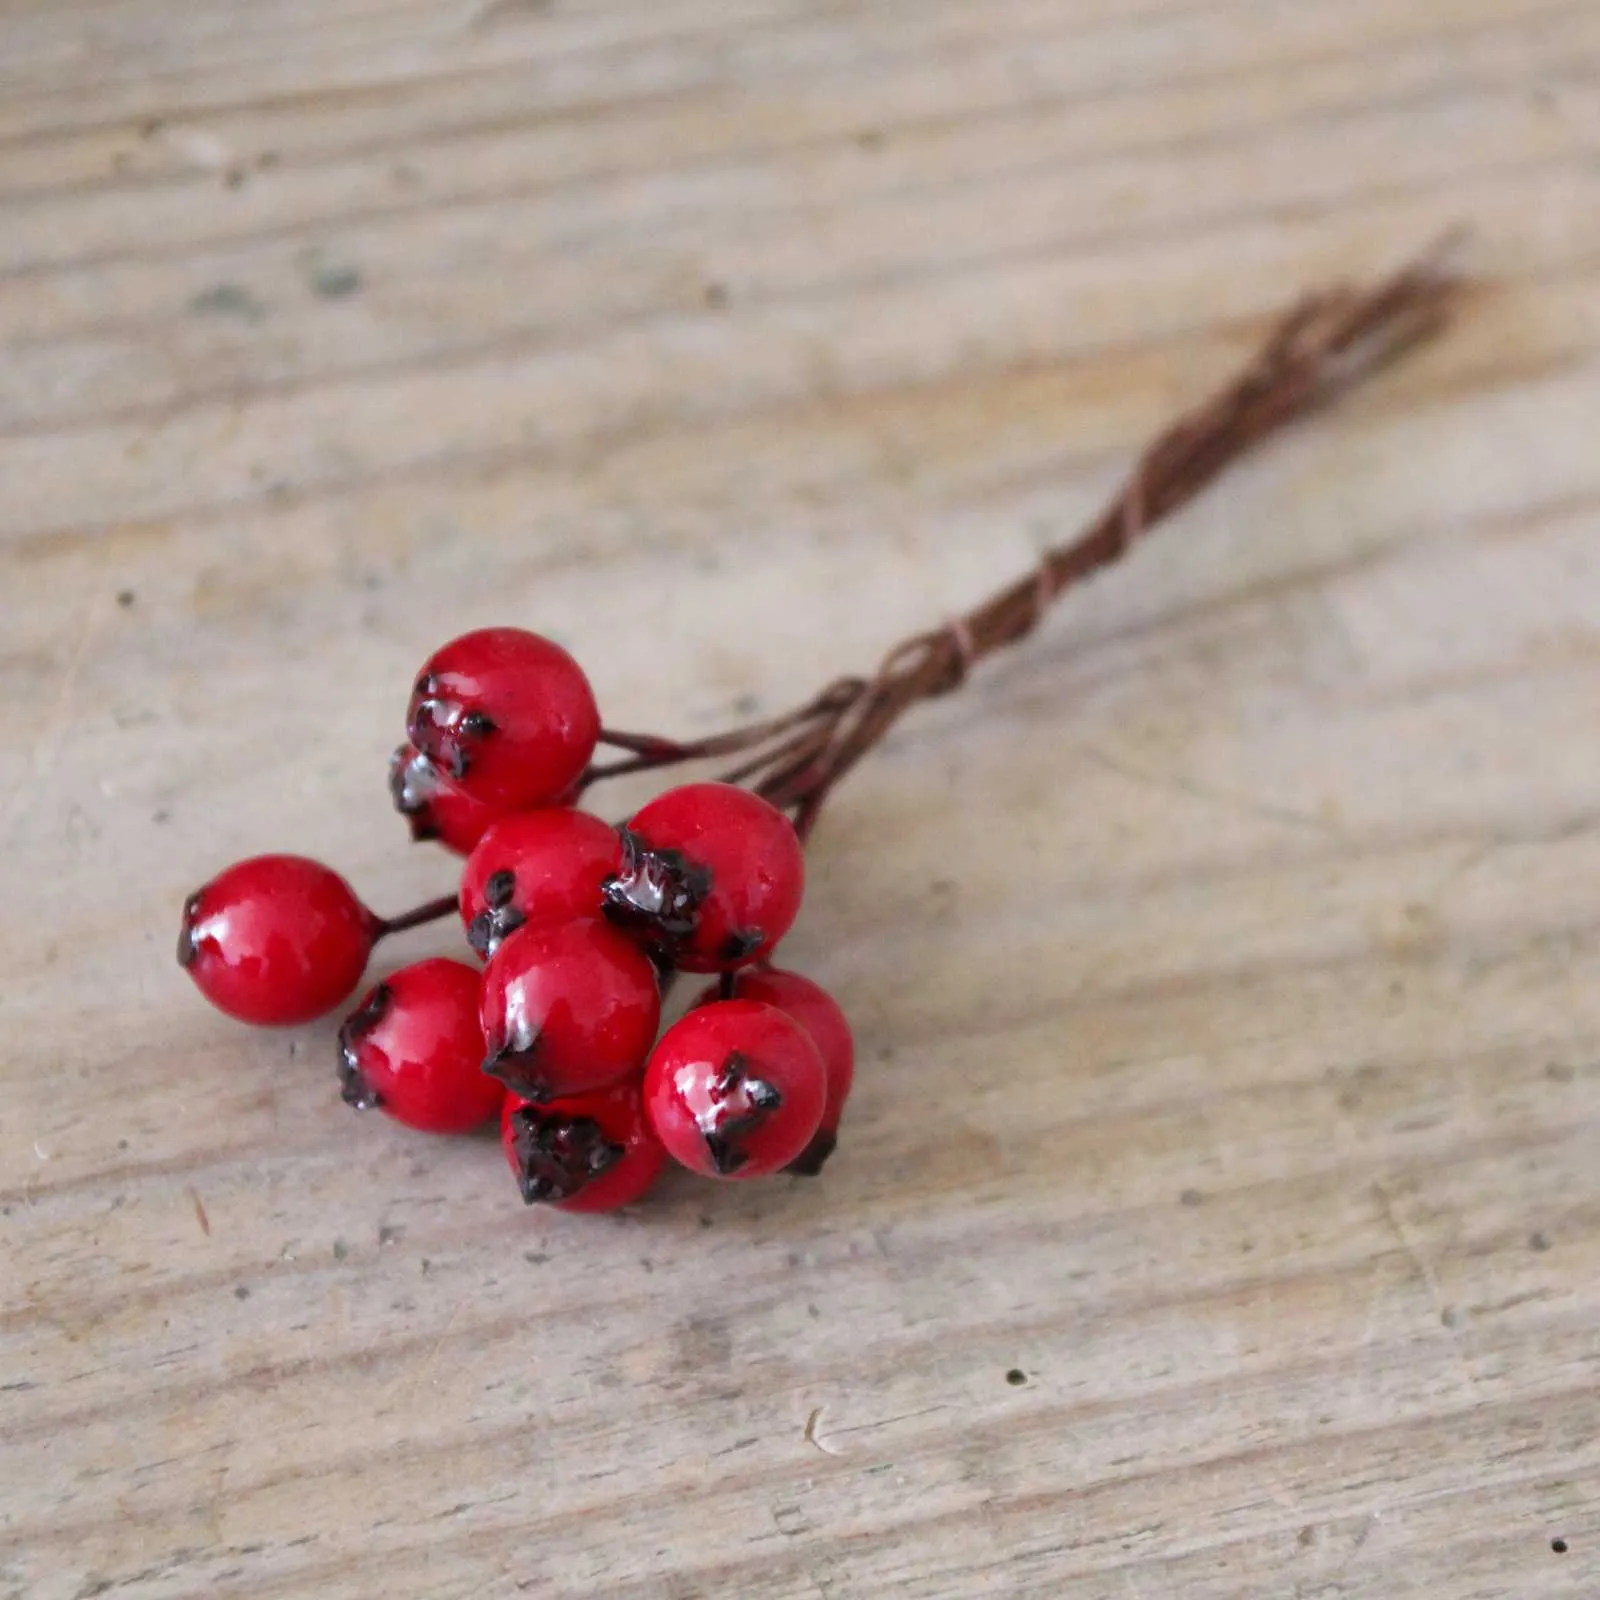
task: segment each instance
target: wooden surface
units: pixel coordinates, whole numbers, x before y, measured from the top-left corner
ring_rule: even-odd
[[[1170,0],[261,0],[0,0],[0,1075],[0,1598],[264,1596],[950,1597],[1586,1597],[1600,1593],[1600,17],[1593,0]],[[236,855],[287,845],[337,862],[382,911],[449,885],[449,859],[404,845],[381,782],[412,671],[433,642],[491,619],[547,628],[579,652],[617,724],[694,731],[785,703],[1006,578],[1084,518],[1144,437],[1221,376],[1300,286],[1385,267],[1456,221],[1480,288],[1450,339],[1274,447],[959,695],[915,717],[841,792],[819,832],[794,961],[836,988],[858,1025],[862,1069],[842,1152],[819,1184],[709,1187],[678,1178],[636,1215],[588,1221],[522,1210],[489,1141],[432,1142],[338,1105],[329,1025],[253,1034],[207,1011],[171,960],[183,893]]]

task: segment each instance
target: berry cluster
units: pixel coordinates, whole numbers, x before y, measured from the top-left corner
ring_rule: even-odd
[[[177,957],[206,998],[234,1018],[263,1025],[304,1023],[337,1007],[355,991],[378,939],[457,909],[480,967],[451,959],[428,959],[395,971],[365,994],[338,1030],[338,1077],[344,1102],[429,1132],[465,1132],[499,1115],[503,1147],[524,1199],[578,1211],[607,1211],[642,1196],[671,1158],[710,1177],[747,1178],[783,1170],[815,1175],[831,1151],[854,1069],[852,1036],[840,1009],[819,985],[769,962],[800,908],[805,861],[794,823],[764,797],[728,783],[688,783],[657,796],[619,828],[575,807],[602,741],[636,752],[647,742],[603,730],[590,686],[575,660],[546,638],[499,627],[463,635],[434,654],[413,685],[404,743],[391,760],[392,797],[418,839],[436,839],[466,857],[458,894],[393,920],[375,917],[335,871],[301,856],[261,855],[228,868],[186,901]],[[663,996],[676,971],[716,976],[680,1020],[660,1033]]]
[[[434,838],[468,858],[459,893],[387,921],[371,914],[339,875],[305,858],[267,855],[232,866],[186,902],[178,958],[216,1006],[250,1023],[300,1023],[334,1008],[354,991],[377,939],[460,908],[469,944],[486,966],[431,960],[398,971],[368,993],[340,1031],[340,1079],[346,1101],[428,1130],[466,1129],[500,1111],[504,1145],[526,1200],[605,1210],[643,1193],[669,1156],[714,1177],[817,1171],[831,1149],[852,1073],[852,1037],[839,1009],[819,987],[768,962],[798,910],[803,883],[802,843],[832,789],[914,705],[958,689],[975,663],[1028,637],[1058,596],[1111,563],[1268,435],[1442,326],[1456,287],[1428,255],[1363,292],[1340,288],[1309,296],[1286,313],[1241,372],[1152,441],[1110,501],[1079,534],[961,617],[898,642],[871,677],[841,676],[789,713],[689,743],[603,729],[589,684],[574,660],[549,640],[512,628],[469,633],[436,652],[413,685],[406,742],[391,761],[390,791],[417,838]],[[723,783],[683,785],[659,796],[618,829],[574,808],[591,781],[710,757],[739,757]],[[718,975],[685,1016],[657,1039],[663,991],[676,971]],[[626,753],[608,766],[591,763],[598,743]]]

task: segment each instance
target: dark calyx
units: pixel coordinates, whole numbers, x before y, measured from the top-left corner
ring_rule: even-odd
[[[201,904],[201,894],[197,892],[185,900],[176,951],[178,964],[183,968],[189,967],[198,955],[198,949],[194,926]]]
[[[482,1064],[482,1071],[503,1083],[514,1092],[531,1101],[542,1102],[555,1098],[553,1087],[536,1066],[541,1032],[530,1025],[520,1026],[510,1037],[488,1039],[489,1053]]]
[[[838,1140],[836,1129],[823,1127],[819,1129],[805,1149],[783,1170],[792,1175],[804,1177],[814,1177],[819,1175],[823,1167],[836,1148]]]
[[[669,945],[689,937],[696,925],[698,909],[711,889],[711,872],[674,850],[654,850],[628,828],[619,829],[622,846],[621,869],[602,884],[603,909],[608,918],[634,933]]]
[[[348,1106],[363,1111],[377,1108],[383,1101],[360,1066],[359,1049],[362,1042],[384,1016],[392,999],[392,991],[387,984],[378,984],[360,1007],[344,1020],[338,1034],[339,1056],[338,1075],[342,1099]]]
[[[590,1118],[567,1119],[548,1115],[524,1106],[512,1114],[513,1138],[512,1145],[520,1191],[526,1204],[567,1200],[579,1192],[587,1183],[613,1166],[625,1155],[624,1147],[609,1140],[598,1122]]]
[[[459,780],[466,776],[471,766],[470,744],[492,735],[498,727],[484,711],[464,709],[459,702],[442,697],[431,678],[418,683],[419,698],[415,703],[408,726],[408,732],[414,745],[446,770],[451,778]]]
[[[525,915],[512,902],[516,886],[515,876],[510,870],[501,870],[492,874],[486,882],[484,893],[487,909],[473,917],[467,927],[468,942],[477,953],[486,959],[492,955],[502,940],[526,921]]]
[[[408,756],[404,745],[396,750],[390,760],[388,779],[394,809],[407,819],[414,843],[438,838],[438,830],[432,815],[431,798],[437,787],[437,773],[427,756],[419,751]]]
[[[749,1063],[742,1053],[733,1051],[726,1058],[723,1069],[712,1089],[712,1105],[699,1117],[699,1124],[716,1171],[725,1176],[735,1173],[747,1163],[748,1155],[743,1144],[783,1103],[780,1091],[765,1080],[750,1076]]]
[[[733,929],[724,940],[719,951],[720,959],[731,961],[742,961],[758,950],[765,941],[765,935],[759,928]]]

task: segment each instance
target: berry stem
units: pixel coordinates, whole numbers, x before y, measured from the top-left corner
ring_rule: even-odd
[[[1175,514],[1257,444],[1441,331],[1459,287],[1437,260],[1447,240],[1366,291],[1340,287],[1308,295],[1279,319],[1254,357],[1224,386],[1161,433],[1142,454],[1118,492],[1077,538],[1048,552],[1034,568],[959,618],[901,641],[886,654],[874,678],[841,678],[791,713],[685,744],[646,735],[602,734],[602,739],[631,753],[626,760],[589,770],[585,782],[730,753],[747,757],[723,775],[725,781],[742,783],[790,814],[804,839],[833,788],[912,705],[960,688],[975,663],[1031,634],[1060,595],[1118,559],[1160,520]]]
[[[851,704],[863,681],[853,679],[836,682],[793,711],[693,741],[679,741],[646,734],[636,734],[603,728],[598,742],[629,753],[622,759],[608,764],[592,765],[584,775],[584,786],[609,778],[747,751],[817,721],[830,722]]]
[[[374,941],[456,914],[459,907],[458,895],[451,894],[434,899],[412,908],[392,918],[375,918]]]
[[[683,759],[684,746],[681,742],[649,734],[633,734],[618,730],[602,727],[597,737],[597,743],[626,751],[636,756],[665,763]]]

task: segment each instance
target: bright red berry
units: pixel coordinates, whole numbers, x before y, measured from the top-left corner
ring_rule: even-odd
[[[801,974],[781,969],[760,967],[739,972],[733,980],[732,997],[771,1004],[799,1023],[811,1037],[822,1057],[827,1079],[826,1103],[819,1128],[803,1152],[785,1169],[800,1176],[816,1176],[836,1146],[839,1121],[854,1080],[854,1044],[852,1032],[842,1010],[826,990]],[[696,999],[697,1006],[715,1003],[724,997],[719,986],[713,984]]]
[[[218,1008],[241,1021],[266,1025],[297,1025],[326,1013],[348,997],[359,982],[380,926],[344,879],[323,864],[297,855],[261,855],[234,864],[185,901],[177,958],[206,997]]]
[[[616,828],[591,814],[566,808],[551,808],[515,814],[492,825],[469,856],[461,878],[460,907],[469,943],[482,957],[492,955],[500,940],[526,922],[554,916],[569,919],[597,917],[602,911],[602,884],[621,867],[621,842]]]
[[[581,772],[561,792],[553,797],[549,804],[558,807],[574,807],[578,805],[586,786],[585,773]]]
[[[580,667],[565,650],[544,637],[517,628],[489,628],[462,635],[433,653],[416,681],[408,710],[407,731],[412,744],[445,775],[478,800],[509,810],[546,804],[561,796],[586,768],[598,739],[599,719],[592,690]]]
[[[646,805],[624,826],[622,869],[606,883],[606,914],[621,925],[661,945],[683,969],[694,972],[731,970],[763,957],[789,929],[798,913],[804,886],[804,853],[792,823],[770,803],[749,791],[722,783],[694,783],[671,789]]]
[[[485,1047],[478,1014],[481,973],[463,963],[440,958],[425,960],[396,971],[368,993],[339,1030],[339,1077],[343,1101],[360,1111],[377,1107],[403,1124],[426,1132],[449,1133],[467,1132],[497,1114],[504,1089],[480,1070]]]
[[[523,1097],[541,1103],[602,1088],[640,1072],[659,1024],[660,998],[654,969],[646,955],[620,932],[598,919],[547,918],[525,924],[503,940],[483,973],[480,1016],[488,1052],[482,1068]]]
[[[508,813],[508,809],[482,801],[440,773],[430,760],[408,744],[401,744],[390,758],[389,785],[394,807],[409,823],[413,841],[437,840],[455,853],[468,854],[491,824]]]
[[[501,1123],[502,1144],[526,1204],[545,1202],[568,1212],[610,1211],[638,1199],[652,1186],[666,1163],[666,1154],[644,1117],[638,1084],[629,1083],[540,1105],[512,1093],[505,1095]]]
[[[775,1007],[751,1000],[733,999],[697,1007],[666,1031],[650,1056],[644,1082],[645,1113],[666,1150],[683,1165],[709,1176],[748,1178],[777,1171],[800,1156],[819,1127],[826,1100],[827,1078],[820,1052],[801,1024]]]

